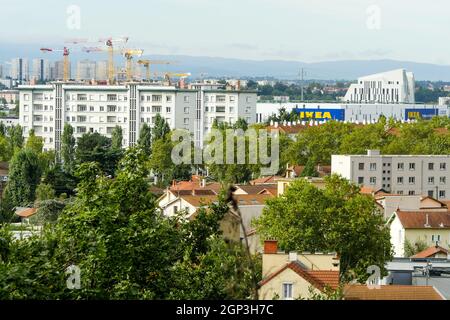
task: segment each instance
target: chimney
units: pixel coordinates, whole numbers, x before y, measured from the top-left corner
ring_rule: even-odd
[[[202,179],[201,180],[201,186],[202,188],[206,187],[206,179],[204,178]]]
[[[265,240],[264,243],[264,254],[277,254],[278,250],[278,247],[277,240]]]
[[[424,226],[426,227],[430,227],[429,222],[429,215],[427,212],[426,217],[426,221]]]

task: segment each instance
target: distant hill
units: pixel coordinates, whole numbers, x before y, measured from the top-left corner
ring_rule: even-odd
[[[191,72],[194,78],[203,73],[207,77],[271,77],[281,79],[299,79],[299,68],[305,68],[307,79],[328,80],[353,80],[361,76],[401,68],[414,72],[416,80],[443,81],[450,81],[450,66],[415,62],[388,60],[356,60],[307,63],[296,61],[269,60],[263,61],[212,57],[177,55],[150,55],[143,58],[147,58],[178,61],[176,66],[157,66],[156,70]],[[44,57],[53,60],[59,59],[57,55],[50,54],[44,55],[39,52],[39,48],[29,45],[16,45],[12,46],[1,44],[0,49],[0,63],[18,56],[31,58]],[[82,59],[105,60],[107,54],[98,54],[72,53],[70,60],[74,61]],[[117,62],[123,62],[119,55]]]

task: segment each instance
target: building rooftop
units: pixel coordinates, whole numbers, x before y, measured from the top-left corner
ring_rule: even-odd
[[[430,286],[397,285],[381,285],[379,289],[375,288],[370,288],[366,285],[347,285],[344,289],[344,299],[347,300],[446,300],[434,287]]]
[[[396,214],[402,225],[406,229],[450,229],[450,212],[426,211],[403,211],[397,210],[395,214]]]
[[[446,249],[442,247],[438,246],[432,246],[410,257],[413,258],[426,258],[433,257],[437,254],[443,254],[447,255],[449,251]]]

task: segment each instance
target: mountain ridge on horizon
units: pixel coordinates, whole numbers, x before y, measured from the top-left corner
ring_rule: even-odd
[[[363,60],[357,60],[353,59],[317,62],[306,62],[291,60],[282,60],[272,59],[258,60],[205,56],[199,56],[176,54],[144,54],[142,58],[149,58],[157,60],[179,61],[177,65],[155,66],[152,70],[165,71],[190,72],[194,78],[203,74],[205,78],[211,77],[270,78],[285,80],[299,80],[300,69],[304,68],[306,73],[305,80],[355,80],[359,77],[376,73],[397,69],[405,69],[414,73],[416,81],[450,81],[450,65],[443,65],[410,61],[405,61],[389,59]],[[61,59],[55,54],[43,54],[34,47],[22,46],[19,51],[9,47],[0,47],[0,63],[9,60],[14,57],[39,58],[45,58],[53,61]],[[106,54],[71,53],[72,61],[88,59],[93,61],[106,60]],[[124,63],[124,59],[119,56],[114,60],[118,63]],[[76,64],[72,63],[72,69]]]

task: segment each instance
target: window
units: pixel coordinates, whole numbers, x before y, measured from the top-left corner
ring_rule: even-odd
[[[114,105],[108,105],[107,108],[107,112],[115,112],[116,110],[116,106]]]
[[[446,182],[446,177],[444,176],[445,177],[440,177],[440,182],[441,184],[445,184]]]
[[[376,170],[376,163],[370,163],[370,165],[369,170],[373,171]]]
[[[108,94],[107,97],[107,101],[117,101],[117,94]]]
[[[80,112],[86,112],[87,110],[87,106],[85,105],[77,105],[77,111]]]
[[[398,163],[397,165],[397,169],[400,170],[404,170],[404,163]]]
[[[228,112],[233,113],[234,113],[234,107],[230,107],[229,109],[230,111]]]
[[[411,170],[415,170],[415,163],[409,163],[409,169]]]
[[[94,108],[94,106],[90,106],[90,110],[92,113],[95,109]]]
[[[146,110],[147,112],[151,112],[151,107],[147,107]]]
[[[402,195],[403,195],[403,191],[401,190],[399,190],[398,189],[397,194]]]
[[[173,212],[175,215],[178,211],[178,206],[174,206],[173,208]]]
[[[116,122],[116,117],[114,116],[108,116],[107,119],[108,124],[109,123],[113,123]]]
[[[445,190],[439,190],[439,198],[445,198],[446,196]]]
[[[30,95],[28,94],[24,94],[24,101],[29,101],[29,99]]]
[[[225,106],[216,106],[216,112],[220,113],[224,113],[225,111]]]
[[[360,170],[364,170],[364,163],[359,163],[358,166],[359,171]]]
[[[427,194],[429,197],[433,197],[434,194],[433,190],[428,190]]]
[[[189,118],[184,118],[184,124],[187,125],[189,124]]]
[[[432,235],[432,242],[440,242],[440,235]]]
[[[152,112],[155,113],[161,113],[161,111],[162,107],[160,106],[152,106]]]
[[[77,119],[78,122],[86,122],[87,118],[86,116],[78,116]]]
[[[87,101],[87,95],[85,94],[77,94],[77,100],[82,101]]]
[[[86,127],[77,127],[77,133],[86,133]]]
[[[141,112],[145,112],[145,108],[143,107],[141,107]]]
[[[408,195],[415,195],[415,191],[411,190],[408,192]]]
[[[184,102],[187,103],[189,102],[189,96],[184,96]]]
[[[166,113],[171,113],[171,107],[166,107]]]
[[[140,96],[140,100],[141,102],[145,101],[145,96],[143,95]]]
[[[358,177],[358,184],[363,184],[364,182],[364,177]]]
[[[370,184],[374,185],[375,183],[376,185],[376,177],[370,177]]]
[[[166,102],[172,102],[172,96],[166,96]]]
[[[152,95],[152,102],[161,102],[162,100],[162,95]]]
[[[184,107],[184,112],[185,114],[189,114],[190,110],[190,108],[188,107]]]
[[[251,102],[251,97],[246,97],[246,101],[247,103]]]
[[[446,163],[440,163],[440,170],[446,170]]]
[[[434,184],[434,177],[428,177],[428,184]]]
[[[404,177],[397,177],[397,184],[403,184],[403,180],[404,182],[403,178]]]
[[[293,284],[291,283],[283,283],[282,287],[283,295],[283,299],[285,300],[289,300],[293,299]]]
[[[112,133],[114,129],[114,127],[107,127],[107,134],[112,134]]]
[[[216,98],[216,102],[225,102],[226,100],[226,99],[225,95],[217,95]]]
[[[230,96],[229,98],[230,102],[234,102],[235,100],[235,96]]]
[[[415,177],[409,177],[409,184],[415,184]]]
[[[103,112],[104,110],[104,106],[100,106],[100,111]]]
[[[434,170],[434,163],[428,163],[428,170]]]
[[[27,112],[29,111],[29,106],[28,105],[24,105],[24,111]]]

